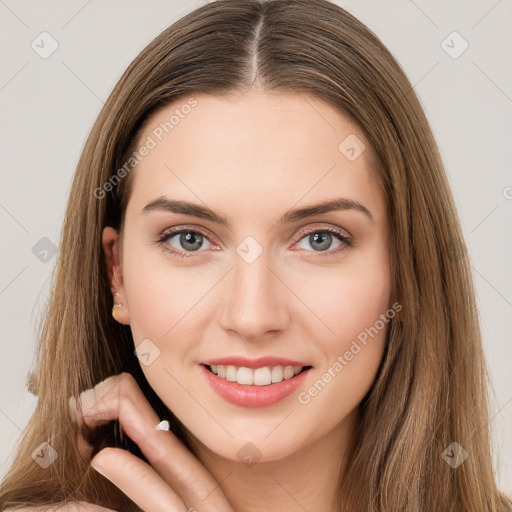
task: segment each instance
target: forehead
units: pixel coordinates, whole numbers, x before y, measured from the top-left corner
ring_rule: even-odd
[[[161,108],[149,118],[140,137],[140,148],[145,145],[148,149],[133,171],[132,195],[130,201],[140,209],[148,202],[158,196],[167,195],[187,200],[205,200],[220,206],[238,203],[247,209],[251,203],[262,208],[273,205],[277,196],[289,206],[304,198],[304,202],[328,199],[344,195],[360,202],[372,202],[376,208],[385,206],[372,168],[373,158],[369,145],[360,129],[345,115],[325,101],[303,93],[272,93],[252,90],[248,95],[228,98],[199,94],[183,98]]]

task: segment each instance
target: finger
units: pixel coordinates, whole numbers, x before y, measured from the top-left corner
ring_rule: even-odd
[[[92,390],[88,390],[81,396],[84,412],[83,421],[88,425],[92,426],[99,421],[107,421],[118,419],[124,431],[140,448],[156,472],[188,503],[196,504],[200,510],[221,510],[227,512],[232,510],[218,483],[202,464],[176,437],[172,432],[154,429],[160,420],[144,396],[133,376],[124,373],[109,378],[99,384]]]
[[[147,512],[187,512],[187,507],[183,501],[153,469],[139,458],[122,449],[114,448],[105,448],[92,459],[91,464],[93,468],[105,476],[143,510]]]
[[[94,447],[85,440],[81,434],[79,434],[78,437],[77,441],[78,447],[79,452],[83,459],[87,461],[89,460],[94,450]]]
[[[82,457],[88,462],[98,451],[107,446],[120,446],[120,440],[126,445],[126,439],[123,439],[123,429],[119,422],[112,420],[107,416],[102,417],[101,414],[95,414],[93,411],[99,401],[103,400],[113,389],[120,381],[120,376],[113,376],[98,384],[94,387],[83,392],[76,398],[72,395],[68,401],[72,419],[78,424],[79,430],[77,434],[77,441],[78,449]]]
[[[84,428],[83,417],[81,407],[77,407],[77,401],[75,397],[71,396],[69,399],[69,409],[71,413],[71,419],[77,423],[79,427],[79,431],[77,434],[77,444],[78,450],[83,459],[87,461],[89,460],[93,452],[94,448],[93,443],[90,442],[90,437]]]
[[[77,445],[79,453],[85,461],[89,461],[96,451],[107,445],[118,445],[118,435],[122,435],[122,429],[119,424],[113,425],[113,422],[100,419],[94,420],[92,416],[87,424],[84,420],[84,414],[83,410],[88,408],[82,406],[82,400],[79,396],[78,406],[75,398],[71,396],[69,403],[73,418],[77,423],[79,428],[77,434]],[[121,432],[116,433],[113,429],[118,428]]]

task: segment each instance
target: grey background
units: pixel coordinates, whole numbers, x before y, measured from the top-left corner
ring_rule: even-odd
[[[1,132],[0,225],[2,236],[0,255],[0,321],[2,337],[0,347],[0,479],[6,472],[12,457],[12,448],[21,435],[35,405],[35,398],[26,391],[25,379],[34,362],[37,326],[49,291],[49,281],[55,260],[50,249],[58,241],[72,175],[88,133],[105,99],[126,67],[144,46],[175,20],[206,1],[63,0],[51,2],[0,0],[1,74],[0,78]],[[512,352],[511,333],[512,283],[511,258],[512,160],[512,88],[510,23],[512,11],[511,0],[474,1],[350,0],[337,2],[370,27],[397,57],[416,89],[435,133],[457,203],[472,262],[485,346],[493,386],[491,420],[494,438],[495,463],[501,488],[512,495]],[[30,45],[45,30],[58,42],[58,49],[45,60]],[[456,59],[444,50],[459,53],[464,42],[449,34],[456,30],[470,46]]]

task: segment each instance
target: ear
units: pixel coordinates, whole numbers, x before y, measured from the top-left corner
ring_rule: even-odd
[[[122,270],[122,264],[120,254],[120,242],[118,234],[114,228],[108,226],[104,228],[102,235],[102,244],[106,260],[108,275],[113,301],[112,315],[117,322],[126,325],[130,325],[130,319],[128,303],[125,291]]]

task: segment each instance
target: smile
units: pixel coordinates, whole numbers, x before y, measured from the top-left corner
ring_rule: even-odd
[[[206,367],[214,374],[223,379],[243,385],[266,386],[286,380],[290,379],[301,372],[306,367],[298,366],[281,366],[281,365],[270,367],[268,366],[254,369],[246,367],[239,367],[232,365],[207,365]]]
[[[202,374],[206,379],[209,385],[220,397],[237,406],[250,408],[265,407],[278,403],[296,390],[305,380],[312,366],[276,366],[256,368],[238,367],[231,365],[212,365],[200,364],[199,367]]]

